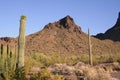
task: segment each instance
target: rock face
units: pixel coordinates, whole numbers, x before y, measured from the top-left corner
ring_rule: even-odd
[[[115,25],[104,33],[105,34],[101,33],[96,35],[95,37],[101,39],[102,40],[106,39],[110,39],[114,41],[120,41],[120,34],[119,36],[120,32],[120,12],[119,12],[117,21]]]

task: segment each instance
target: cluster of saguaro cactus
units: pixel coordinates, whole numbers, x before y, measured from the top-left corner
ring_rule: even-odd
[[[0,77],[4,78],[3,79],[3,80],[7,80],[7,77],[9,80],[12,75],[13,77],[13,74],[17,74],[17,78],[16,76],[17,80],[24,80],[19,78],[22,76],[20,75],[24,72],[21,72],[24,66],[24,56],[25,42],[25,32],[26,20],[26,16],[22,15],[24,16],[21,16],[20,23],[19,35],[18,40],[18,51],[17,53],[17,49],[16,45],[14,48],[12,48],[8,45],[5,45],[1,44],[0,47]],[[16,72],[17,70],[17,73]]]
[[[92,56],[92,49],[90,48],[92,48],[90,35],[90,30],[88,28],[88,41],[89,53],[89,64],[92,65],[93,65]]]
[[[8,45],[5,45],[1,44],[0,47],[0,76],[4,79],[9,78],[13,75],[16,68],[17,58],[16,47],[13,48]]]

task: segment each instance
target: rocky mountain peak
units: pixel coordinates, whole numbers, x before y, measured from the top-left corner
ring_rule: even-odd
[[[80,27],[75,24],[74,19],[69,16],[68,14],[67,16],[63,18],[56,22],[47,24],[44,28],[44,29],[48,28],[46,29],[53,29],[57,28],[62,29],[66,29],[72,32],[77,32],[75,31],[80,32],[82,32]]]
[[[120,28],[120,12],[119,12],[117,21],[114,27],[118,27],[119,26]]]
[[[64,18],[60,20],[60,25],[63,25],[65,29],[66,28],[69,28],[75,25],[73,18],[72,19],[69,15]]]

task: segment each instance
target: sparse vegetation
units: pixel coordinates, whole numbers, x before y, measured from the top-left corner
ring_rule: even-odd
[[[31,59],[36,62],[37,62],[41,63],[39,65],[47,66],[57,63],[65,63],[69,65],[73,65],[79,62],[79,61],[83,62],[87,64],[89,64],[89,55],[88,54],[74,55],[73,55],[66,57],[61,56],[57,54],[57,53],[53,55],[54,54],[50,55],[47,55],[43,53],[35,53],[31,55]],[[93,65],[97,65],[103,63],[108,63],[119,62],[119,61],[120,57],[119,59],[120,54],[112,55],[112,59],[110,55],[111,54],[94,54],[93,61]]]
[[[46,55],[43,53],[35,53],[30,56],[25,56],[26,61],[25,63],[26,65],[24,71],[25,71],[23,76],[24,76],[24,80],[27,74],[28,74],[30,69],[35,66],[42,67],[50,67],[48,66],[53,65],[57,63],[65,63],[72,66],[79,62],[79,61],[83,62],[87,64],[89,64],[89,58],[88,60],[89,55],[88,54],[84,54],[77,56],[75,56],[75,55],[64,58],[62,57],[64,56],[59,56],[60,55],[56,54],[49,56],[51,55]],[[93,64],[96,65],[100,64],[101,63],[110,62],[109,59],[110,61],[109,57],[110,58],[109,54],[99,55],[95,54],[97,55],[94,55],[93,60],[94,58]],[[118,61],[119,59],[118,55],[120,54],[116,54],[116,56],[112,56],[113,60],[113,62],[112,60],[113,64],[116,68],[117,70],[119,67],[118,68],[119,64],[119,63],[115,61]],[[31,76],[31,80],[42,80],[40,75],[42,75],[42,71],[37,74],[33,74],[35,75]],[[60,77],[59,75],[54,75],[50,73],[48,74],[54,76],[54,78]],[[16,75],[15,73],[11,73],[13,77],[11,77],[13,80],[14,75],[15,77]],[[85,76],[87,76],[87,74],[85,71]],[[60,58],[56,58],[58,55],[59,57]],[[64,80],[61,78],[60,78],[60,80]],[[100,72],[99,77],[101,74]],[[97,77],[95,78],[94,76],[95,80]],[[13,70],[12,72],[14,72]],[[87,78],[89,78],[88,76]]]

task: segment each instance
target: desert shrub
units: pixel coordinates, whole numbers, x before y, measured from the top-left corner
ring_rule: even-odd
[[[36,53],[32,55],[33,59],[40,63],[41,65],[45,66],[49,66],[51,63],[51,57],[48,56],[42,53]]]
[[[66,62],[68,58],[58,53],[54,53],[50,55],[50,56],[52,60],[52,64],[59,63],[66,63]]]
[[[38,66],[44,67],[42,66],[47,66],[52,65],[56,63],[66,63],[66,61],[68,58],[58,55],[60,54],[55,54],[47,55],[43,53],[37,53],[33,54],[31,58],[35,61],[39,63],[40,65]]]
[[[76,77],[77,75],[78,80],[114,80],[110,75],[110,74],[105,72],[101,69],[95,68],[88,65],[83,66],[85,67],[81,66],[83,67],[78,67],[81,69],[75,70]],[[81,76],[81,77],[80,78],[80,76]]]
[[[86,63],[88,63],[89,59],[88,60],[88,55],[86,54],[82,54],[78,56],[79,55],[65,56],[55,53],[51,54],[52,55],[47,55],[43,53],[37,53],[30,55],[33,57],[28,57],[32,59],[30,60],[29,58],[30,61],[28,62],[32,62],[34,65],[38,64],[36,65],[40,64],[38,65],[42,67],[43,66],[47,66],[52,65],[56,63],[67,63],[69,65],[73,65],[79,62],[80,61]]]
[[[120,59],[119,59],[116,61],[120,63]]]
[[[115,53],[117,54],[113,54],[114,62],[119,62],[120,64],[120,53]]]
[[[74,55],[67,57],[66,62],[68,65],[74,65],[79,62],[80,62],[80,61],[85,63],[88,64],[89,60],[88,55],[86,54],[83,54],[79,55]]]
[[[120,58],[120,54],[119,53],[113,54],[105,53],[107,54],[94,54],[93,57],[93,64],[96,65],[102,63],[108,63],[119,62]]]
[[[20,69],[16,68],[14,78],[12,79],[21,80],[26,80],[26,77],[27,73],[25,71],[25,67],[21,67],[23,68],[18,68]]]
[[[30,80],[64,80],[64,78],[62,76],[58,75],[54,75],[46,68],[42,70],[36,74],[32,75],[30,78]]]
[[[32,67],[37,66],[42,66],[42,64],[37,60],[32,57],[34,56],[25,56],[25,69],[26,67],[29,71]]]
[[[87,64],[89,63],[89,55],[87,54],[74,55],[66,56],[56,53],[55,53],[48,55],[47,55],[43,53],[36,53],[30,56],[32,56],[33,57],[29,57],[32,59],[28,59],[32,61],[29,61],[33,63],[31,65],[35,64],[33,65],[43,66],[47,66],[52,65],[56,63],[65,63],[69,65],[73,65],[79,62],[79,61],[83,62]],[[120,54],[119,53],[113,54],[105,53],[107,54],[99,54],[95,53],[97,54],[94,53],[92,57],[93,57],[93,65],[95,65],[103,63],[109,63],[116,62],[120,62]]]
[[[30,78],[30,80],[52,80],[52,76],[49,70],[47,68],[43,70],[42,70],[36,74],[32,75]]]
[[[63,80],[65,79],[61,76],[57,74],[55,75],[54,76],[53,80]]]

